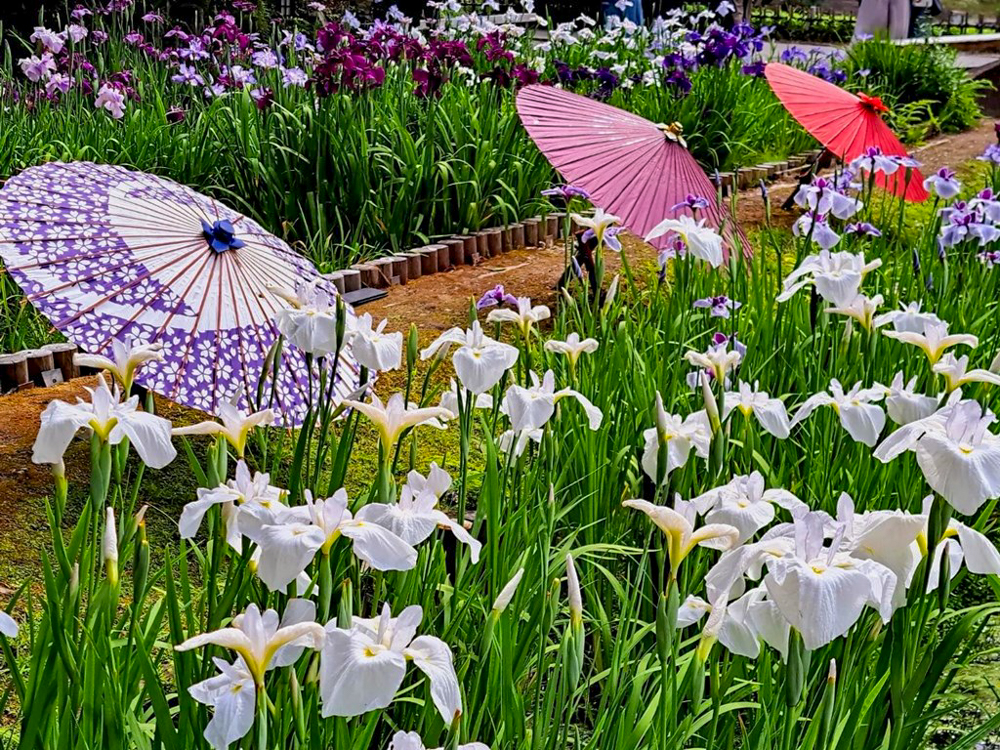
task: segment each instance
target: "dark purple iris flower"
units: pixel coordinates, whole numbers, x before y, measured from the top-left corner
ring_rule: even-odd
[[[881,237],[882,234],[880,230],[870,223],[866,222],[856,222],[845,225],[844,234],[852,234],[862,236]]]
[[[717,332],[713,335],[712,342],[713,348],[719,348],[726,349],[730,347],[741,355],[741,358],[745,359],[747,348],[742,342],[740,342],[735,333],[731,336],[721,332]]]
[[[600,85],[594,95],[600,99],[607,99],[619,86],[619,78],[608,67],[600,67],[595,72],[595,76]]]
[[[273,104],[274,92],[272,88],[268,87],[267,88],[255,89],[250,92],[252,97],[256,104],[258,110],[263,111],[267,109]]]
[[[741,307],[741,303],[737,301],[732,300],[725,295],[720,295],[696,300],[692,303],[694,308],[709,309],[711,317],[718,317],[729,318],[732,312]]]
[[[516,82],[518,87],[521,87],[538,83],[540,78],[539,72],[523,64],[519,63],[513,67],[512,72],[513,77]]]
[[[581,198],[586,200],[590,200],[591,196],[585,189],[572,185],[564,184],[552,188],[543,190],[541,193],[545,197],[561,199],[564,203],[568,203],[574,198]]]
[[[707,208],[709,205],[709,200],[703,197],[688,193],[684,200],[676,204],[672,208],[673,211],[677,211],[686,208],[694,211]]]
[[[429,98],[438,94],[445,80],[445,79],[436,66],[428,69],[414,69],[412,76],[416,84],[415,93],[420,98]]]
[[[506,304],[516,307],[518,303],[516,297],[506,292],[503,284],[498,284],[492,289],[483,294],[476,304],[477,310],[482,310],[490,307],[499,306]]]
[[[676,87],[681,95],[687,95],[692,89],[692,83],[686,73],[680,70],[674,70],[665,78],[665,83]]]

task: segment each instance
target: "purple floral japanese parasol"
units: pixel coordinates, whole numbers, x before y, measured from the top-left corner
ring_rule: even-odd
[[[255,394],[267,352],[278,336],[273,316],[289,304],[269,289],[312,282],[333,297],[337,290],[309,262],[249,218],[216,201],[177,183],[119,167],[80,162],[47,164],[30,168],[10,179],[0,193],[0,259],[31,302],[72,341],[89,353],[108,354],[114,338],[163,343],[164,361],[144,367],[136,382],[181,404],[217,415],[221,403],[237,396],[245,406],[247,393]],[[273,405],[284,425],[300,424],[305,411],[308,373],[303,353],[285,345]],[[343,352],[337,366],[336,396],[342,399],[358,387],[358,366]]]

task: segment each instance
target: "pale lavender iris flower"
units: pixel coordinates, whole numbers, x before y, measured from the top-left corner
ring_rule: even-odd
[[[708,309],[712,317],[730,318],[732,312],[741,307],[741,303],[731,299],[723,295],[694,300],[693,307],[698,308]]]

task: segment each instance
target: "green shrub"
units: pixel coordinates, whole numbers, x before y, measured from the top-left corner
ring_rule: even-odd
[[[921,43],[908,45],[898,45],[885,40],[868,40],[854,45],[849,52],[848,64],[853,73],[867,70],[866,92],[881,96],[894,112],[889,124],[911,140],[925,138],[939,132],[948,133],[964,131],[977,124],[982,115],[978,97],[991,86],[988,82],[971,79],[966,72],[956,66],[956,51],[946,47]]]

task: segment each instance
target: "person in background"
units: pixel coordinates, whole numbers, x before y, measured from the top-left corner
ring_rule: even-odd
[[[936,17],[942,14],[944,10],[941,0],[911,0],[911,16],[909,34],[909,38],[924,38],[932,35],[932,16]]]
[[[887,37],[893,39],[900,39],[907,38],[910,32],[911,6],[911,0],[861,0],[858,11],[855,29],[855,37],[862,38],[874,36]]]
[[[642,0],[604,0],[602,8],[604,18],[607,19],[612,16],[616,16],[620,18],[624,21],[626,20],[641,26],[644,22],[644,18],[642,4]]]

